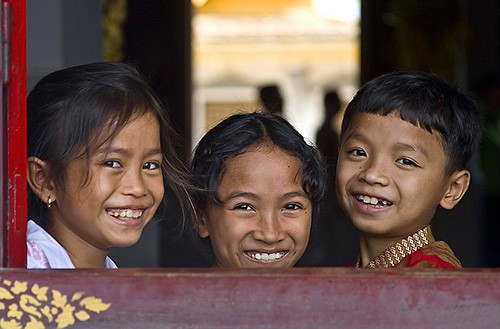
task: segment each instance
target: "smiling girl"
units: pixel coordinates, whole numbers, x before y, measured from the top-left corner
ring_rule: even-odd
[[[95,63],[64,69],[47,75],[34,88],[28,96],[28,158],[29,212],[27,247],[27,268],[116,268],[114,262],[107,256],[109,248],[130,246],[138,241],[145,226],[152,218],[163,199],[165,183],[174,189],[181,200],[186,193],[183,187],[185,178],[171,144],[171,129],[165,117],[165,111],[156,97],[135,69],[125,64],[115,63]]]
[[[214,255],[213,266],[228,268],[292,267],[302,256],[308,244],[311,226],[313,208],[317,206],[325,190],[325,172],[318,152],[314,147],[306,143],[302,135],[295,130],[291,124],[278,115],[259,113],[233,115],[220,123],[207,133],[199,143],[195,151],[191,166],[195,186],[198,190],[193,199],[197,213],[196,221],[199,237],[209,239]]]

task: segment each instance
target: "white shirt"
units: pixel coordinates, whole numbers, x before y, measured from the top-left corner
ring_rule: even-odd
[[[28,223],[27,234],[27,268],[30,269],[40,268],[49,269],[74,269],[75,267],[66,251],[54,238],[41,227],[33,221],[29,219]],[[106,257],[105,268],[117,268],[116,264],[108,257]]]

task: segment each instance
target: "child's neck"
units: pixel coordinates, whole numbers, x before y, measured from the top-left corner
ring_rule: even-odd
[[[75,268],[104,268],[105,266],[108,250],[97,248],[82,239],[73,232],[67,227],[60,223],[52,226],[50,232],[51,235],[61,244],[68,254]]]
[[[374,260],[377,256],[384,252],[389,246],[396,242],[400,240],[399,238],[391,239],[381,239],[370,237],[360,236],[359,243],[360,241],[360,267],[366,267],[370,261]]]
[[[84,248],[78,250],[76,254],[71,252],[71,251],[66,249],[71,260],[75,268],[103,268],[105,267],[107,252],[102,252],[102,250],[92,249],[94,250],[88,249],[82,249]]]

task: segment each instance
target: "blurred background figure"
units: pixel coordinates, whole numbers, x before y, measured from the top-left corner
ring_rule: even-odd
[[[329,182],[333,181],[334,177],[336,163],[339,144],[339,137],[336,126],[336,118],[341,108],[341,103],[338,95],[336,91],[332,90],[326,92],[324,99],[324,119],[322,124],[316,134],[316,146],[324,158],[328,173]]]
[[[271,85],[266,85],[259,88],[259,92],[260,100],[264,109],[269,112],[274,114],[283,115],[283,104],[284,104],[279,87],[273,84]]]

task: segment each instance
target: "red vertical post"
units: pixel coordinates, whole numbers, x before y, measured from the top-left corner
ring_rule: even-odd
[[[27,188],[26,171],[27,167],[26,156],[27,152],[26,95],[26,0],[2,0],[2,37],[3,87],[4,125],[3,129],[4,149],[4,181],[3,224],[3,267],[26,267],[26,232],[27,210]]]

